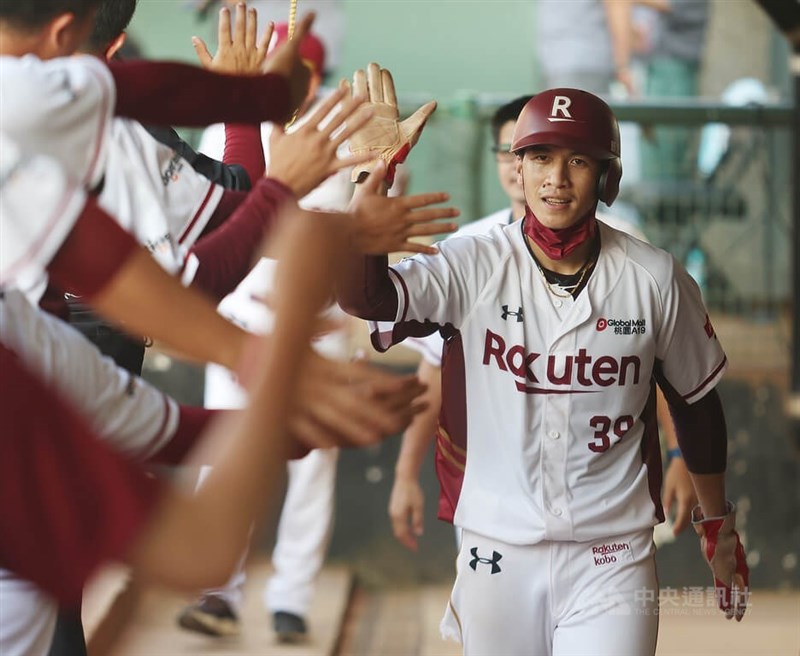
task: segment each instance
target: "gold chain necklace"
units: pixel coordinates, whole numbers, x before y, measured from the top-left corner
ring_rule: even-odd
[[[594,256],[590,256],[582,266],[580,270],[580,275],[578,279],[574,284],[562,286],[555,283],[551,283],[548,279],[542,267],[536,258],[534,258],[539,272],[546,287],[551,294],[557,297],[564,298],[572,297],[572,293],[581,286],[594,260]],[[559,293],[558,289],[567,293]]]

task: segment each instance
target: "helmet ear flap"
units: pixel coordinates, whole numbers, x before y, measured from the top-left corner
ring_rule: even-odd
[[[618,194],[620,181],[622,176],[622,166],[619,156],[608,160],[598,180],[597,195],[600,201],[604,202],[607,206],[611,206]]]

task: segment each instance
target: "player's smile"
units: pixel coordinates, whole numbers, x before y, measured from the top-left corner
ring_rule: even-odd
[[[523,182],[527,203],[540,222],[549,228],[556,229],[566,228],[582,218],[591,211],[597,201],[597,180],[601,166],[597,160],[567,148],[545,145],[538,145],[527,149],[517,166],[517,171]]]

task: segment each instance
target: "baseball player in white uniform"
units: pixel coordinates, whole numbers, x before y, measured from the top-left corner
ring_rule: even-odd
[[[383,257],[353,264],[350,283],[339,293],[341,307],[366,319],[395,322],[389,331],[375,326],[372,343],[381,350],[411,335],[422,335],[438,328],[445,338],[443,391],[436,464],[442,490],[438,514],[463,530],[456,581],[442,625],[443,634],[463,641],[465,654],[654,654],[657,631],[657,587],[651,529],[665,518],[659,497],[661,466],[655,415],[655,379],[665,392],[673,414],[680,444],[700,501],[693,517],[726,617],[743,618],[749,574],[734,526],[735,510],[725,499],[725,423],[716,387],[728,364],[693,280],[670,255],[595,220],[598,200],[611,204],[616,197],[622,172],[617,121],[608,106],[593,94],[573,89],[552,89],[539,94],[525,106],[516,124],[511,147],[527,205],[523,222],[494,228],[489,234],[443,241],[436,256],[414,256],[390,268]]]
[[[423,355],[417,374],[429,387],[425,397],[429,407],[416,416],[404,433],[395,469],[395,478],[389,502],[389,513],[395,538],[405,546],[415,551],[418,547],[417,539],[424,533],[424,494],[419,481],[420,471],[430,445],[436,433],[441,402],[441,359],[444,342],[440,334],[436,332],[427,337],[406,339],[403,344]],[[493,115],[490,122],[499,183],[510,201],[509,207],[467,224],[449,238],[485,234],[497,225],[508,225],[525,216],[525,195],[516,175],[516,156],[509,150],[517,117],[532,96],[524,95],[500,106]],[[676,523],[668,525],[670,518],[656,528],[655,542],[674,540],[674,535],[688,526],[692,507],[698,503],[692,483],[680,453],[666,402],[659,391],[657,403],[659,425],[667,446],[668,461],[664,479],[664,509],[667,514],[674,503],[676,507]],[[597,212],[596,217],[604,223],[644,241],[647,237],[635,225],[609,214]]]
[[[288,486],[277,530],[272,559],[274,571],[264,590],[263,602],[273,619],[273,626],[280,641],[292,642],[304,638],[307,630],[306,619],[313,597],[315,581],[323,565],[333,525],[335,481],[338,449],[316,449],[303,458],[288,462]],[[206,591],[197,603],[185,608],[178,619],[182,627],[214,635],[228,635],[240,632],[238,620],[246,577],[243,564],[224,587]],[[266,332],[269,327],[269,313],[261,300],[270,296],[275,260],[262,259],[233,293],[223,299],[218,308],[221,314],[251,332]],[[342,169],[300,200],[300,207],[324,211],[345,211],[353,190],[349,171]],[[205,405],[210,408],[238,408],[246,404],[246,397],[235,376],[222,366],[209,365],[206,370]],[[325,51],[320,39],[309,33],[300,45],[300,54],[312,74],[308,100],[303,106],[299,119],[289,132],[303,125],[304,119],[319,103],[319,86],[325,66]],[[315,348],[326,357],[345,360],[349,354],[349,335],[346,327],[326,335],[315,343]],[[225,150],[225,132],[223,124],[210,126],[204,133],[198,150],[213,158],[219,157]],[[270,139],[274,124],[265,123],[260,127],[267,171],[270,163]],[[277,24],[271,48],[288,38],[287,24]],[[329,311],[332,319],[344,323],[348,316],[334,306]]]

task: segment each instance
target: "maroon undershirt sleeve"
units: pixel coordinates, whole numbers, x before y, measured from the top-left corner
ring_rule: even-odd
[[[243,167],[247,173],[253,186],[264,176],[266,167],[263,146],[261,138],[260,124],[225,123],[225,146],[223,158],[223,164],[237,164]]]
[[[100,292],[125,264],[131,256],[141,248],[134,238],[122,228],[103,210],[98,206],[96,200],[90,196],[84,209],[67,238],[48,266],[47,270],[55,287],[78,296],[92,297]]]
[[[660,362],[657,361],[654,371],[657,382],[664,394],[674,423],[679,447],[688,470],[696,474],[713,474],[725,472],[727,461],[727,428],[721,401],[717,390],[713,389],[693,404],[688,404],[663,375]]]
[[[199,266],[191,285],[219,300],[231,292],[252,268],[253,261],[265,237],[273,226],[282,204],[295,201],[292,191],[273,179],[261,178],[242,203],[224,224],[198,241],[191,251],[199,260]]]
[[[197,67],[178,63],[137,60],[121,62],[115,61],[109,62],[109,68],[115,81],[117,97],[115,114],[153,125],[180,125],[188,127],[202,127],[221,122],[248,123],[256,124],[265,121],[283,122],[290,117],[290,98],[288,81],[282,75],[270,74],[249,77],[217,74]]]
[[[337,300],[342,309],[352,315],[365,319],[380,321],[395,321],[398,305],[397,292],[389,277],[387,256],[373,256],[353,255],[353,259],[341,280],[337,292]]]

